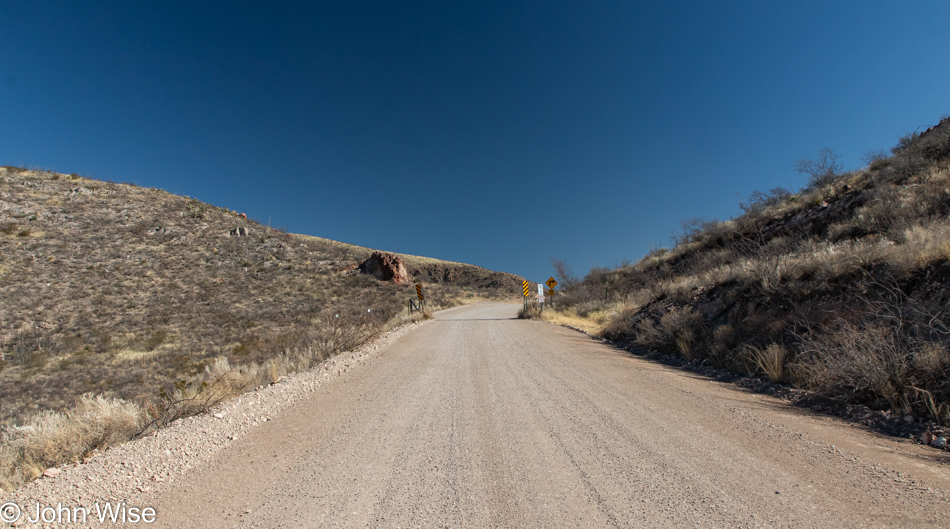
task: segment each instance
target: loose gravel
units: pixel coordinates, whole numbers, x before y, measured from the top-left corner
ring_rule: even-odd
[[[15,503],[21,510],[21,517],[12,526],[31,527],[23,521],[36,511],[36,505],[55,507],[59,505],[92,509],[94,505],[123,503],[128,506],[147,507],[141,500],[171,485],[191,470],[202,465],[236,440],[251,434],[255,428],[343,373],[361,367],[385,350],[392,342],[415,328],[430,323],[425,321],[403,325],[353,351],[337,355],[309,371],[286,376],[274,384],[263,386],[216,406],[206,413],[177,421],[168,427],[149,435],[86,458],[84,462],[47,470],[43,477],[13,492],[7,491],[0,493],[0,504]],[[77,526],[69,523],[51,523],[42,527]]]
[[[950,461],[944,453],[898,439],[875,435],[839,420],[805,412],[776,399],[638,358],[565,329],[538,322],[514,319],[518,306],[475,306],[437,314],[434,323],[401,338],[378,360],[323,387],[308,399],[285,411],[172,488],[151,498],[161,516],[157,528],[264,527],[946,527],[950,510]]]
[[[950,461],[947,454],[795,407],[778,399],[634,356],[564,328],[514,318],[518,305],[466,307],[440,313],[422,329],[396,331],[368,350],[341,356],[315,370],[262,389],[155,435],[109,452],[27,487],[16,496],[17,502],[49,505],[124,501],[136,507],[155,507],[159,527],[610,527],[950,527]]]

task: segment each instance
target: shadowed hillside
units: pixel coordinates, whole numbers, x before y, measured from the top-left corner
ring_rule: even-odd
[[[235,212],[162,191],[61,174],[8,167],[0,169],[0,422],[20,421],[45,410],[65,410],[75,405],[83,393],[122,398],[152,408],[152,419],[168,420],[187,412],[171,408],[217,381],[210,373],[228,373],[226,394],[275,379],[288,371],[305,368],[337,352],[356,346],[385,328],[408,318],[406,306],[415,293],[412,284],[394,285],[359,273],[355,266],[373,252],[369,249],[314,237],[291,234],[260,225]],[[513,297],[522,279],[469,265],[402,255],[412,278],[426,283],[429,308],[447,307],[477,297]]]
[[[842,172],[833,153],[826,150],[816,159],[799,161],[798,170],[808,177],[808,186],[796,193],[781,189],[755,193],[742,207],[745,214],[727,221],[687,220],[674,248],[653,250],[638,263],[614,269],[596,269],[578,280],[559,262],[565,292],[560,306],[573,316],[601,321],[604,336],[682,357],[688,362],[722,367],[741,374],[752,374],[809,389],[842,404],[865,404],[875,409],[895,411],[896,419],[912,414],[932,424],[950,422],[950,268],[950,118],[924,132],[904,136],[888,156],[883,153],[868,155],[868,166],[858,171]]]

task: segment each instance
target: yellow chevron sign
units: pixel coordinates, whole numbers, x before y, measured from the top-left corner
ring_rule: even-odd
[[[524,282],[523,280],[523,294],[526,298],[529,294],[529,283],[526,279]]]
[[[421,284],[416,284],[415,287],[417,294],[418,299],[420,300],[424,300],[424,295],[423,288]]]

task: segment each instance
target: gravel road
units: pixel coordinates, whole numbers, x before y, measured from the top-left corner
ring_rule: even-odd
[[[874,434],[832,418],[816,416],[773,399],[629,355],[571,330],[540,322],[513,319],[519,306],[485,305],[443,311],[431,322],[398,332],[347,369],[324,369],[318,384],[311,373],[270,387],[212,415],[196,418],[186,431],[200,458],[138,442],[123,446],[119,457],[103,453],[104,469],[133,465],[114,474],[127,495],[110,488],[112,497],[157,509],[156,527],[950,527],[950,456],[945,452]],[[83,467],[93,467],[96,460],[25,489],[17,500],[52,502],[68,489],[70,501],[92,501],[92,495],[75,500],[75,487],[114,475],[80,478]],[[152,443],[169,443],[175,434],[160,432]],[[123,482],[130,475],[141,479],[141,485]]]

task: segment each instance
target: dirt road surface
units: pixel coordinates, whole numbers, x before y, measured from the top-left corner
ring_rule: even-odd
[[[514,320],[518,306],[489,305],[460,308],[438,314],[437,320],[403,336],[375,361],[326,385],[229,446],[214,459],[153,499],[161,527],[918,527],[950,527],[950,458],[947,453],[867,432],[837,420],[786,407],[782,402],[635,357],[570,330],[542,322]]]

